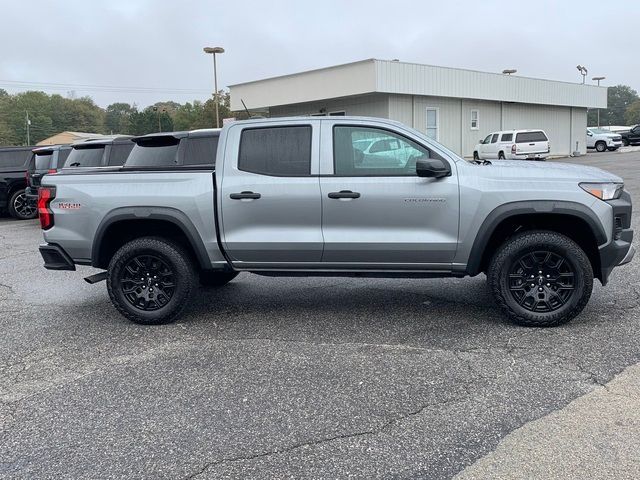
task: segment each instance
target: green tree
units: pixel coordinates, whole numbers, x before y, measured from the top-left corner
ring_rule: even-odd
[[[627,125],[631,125],[640,124],[640,100],[637,100],[631,104],[627,109],[625,113],[625,120]]]
[[[607,100],[608,104],[606,109],[600,109],[600,125],[626,125],[625,113],[631,104],[640,99],[637,92],[629,86],[625,85],[619,85],[608,88]],[[593,126],[597,125],[597,110],[593,109],[589,111],[588,120],[588,125]]]
[[[127,103],[114,103],[107,106],[105,113],[105,129],[108,134],[129,134],[133,133],[132,129],[131,118],[134,113],[137,113],[137,108]]]

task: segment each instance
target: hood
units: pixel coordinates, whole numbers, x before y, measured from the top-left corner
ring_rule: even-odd
[[[580,182],[623,182],[622,178],[604,170],[597,168],[583,165],[563,163],[516,160],[511,161],[506,160],[504,161],[493,161],[491,165],[480,165],[478,166],[486,170],[487,175],[495,177],[508,178],[518,178],[523,181],[532,180],[542,180],[546,179],[551,180],[571,179]]]

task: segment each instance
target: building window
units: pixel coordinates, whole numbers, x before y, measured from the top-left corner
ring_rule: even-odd
[[[439,130],[438,126],[439,120],[438,108],[428,107],[426,109],[426,133],[428,137],[438,142],[439,136]]]
[[[478,130],[479,128],[479,110],[471,110],[471,130]]]

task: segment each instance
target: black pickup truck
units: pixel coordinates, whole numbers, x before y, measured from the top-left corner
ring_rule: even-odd
[[[32,156],[33,145],[28,147],[8,147],[0,148],[0,212],[8,211],[11,216],[17,219],[31,219],[37,217],[37,211],[34,205],[26,199],[25,190],[27,186],[27,172]]]
[[[640,125],[636,125],[636,126],[625,132],[619,132],[622,137],[623,146],[627,146],[636,144],[640,144]]]

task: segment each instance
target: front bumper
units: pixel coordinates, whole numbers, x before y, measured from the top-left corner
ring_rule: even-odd
[[[75,264],[69,255],[65,252],[63,248],[55,244],[43,244],[38,248],[44,260],[44,268],[51,270],[76,270]]]
[[[614,220],[614,229],[612,241],[605,245],[599,248],[600,264],[600,280],[604,286],[607,282],[609,277],[613,269],[618,266],[631,262],[635,254],[635,249],[632,243],[634,231],[631,228],[631,220],[632,210],[631,197],[629,193],[625,191],[619,199],[608,202],[612,207]]]

